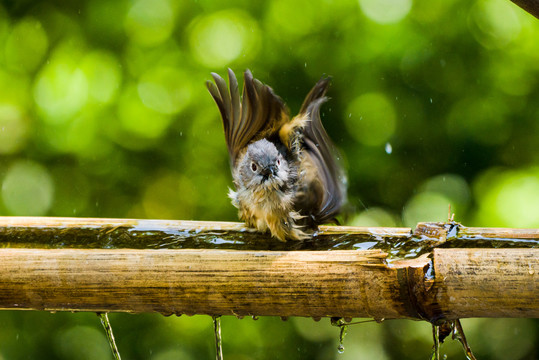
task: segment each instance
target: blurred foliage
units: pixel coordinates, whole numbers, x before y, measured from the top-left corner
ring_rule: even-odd
[[[334,76],[330,102],[323,107],[323,121],[349,165],[350,225],[413,226],[419,221],[445,221],[450,203],[458,221],[470,226],[539,227],[539,21],[506,0],[428,2],[423,0],[285,1],[148,0],[18,0],[0,2],[0,215],[120,217],[213,220],[236,220],[236,212],[225,195],[232,181],[218,111],[203,85],[212,70],[224,75],[227,66],[239,73],[247,68],[284,98],[295,113],[306,94],[323,73]],[[398,320],[350,327],[343,355],[337,354],[338,330],[327,321],[263,318],[258,321],[223,318],[224,353],[226,359],[427,359],[431,345],[430,324]],[[0,312],[0,359],[110,359],[106,338],[95,314]],[[125,359],[213,359],[213,340],[210,317],[165,317],[156,314],[110,315],[120,350]],[[463,321],[471,345],[479,359],[535,359],[539,357],[539,325],[537,320],[477,319]],[[453,359],[464,359],[458,343],[450,341],[441,348]]]

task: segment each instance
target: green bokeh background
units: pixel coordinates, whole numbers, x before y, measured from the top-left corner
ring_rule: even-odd
[[[343,154],[349,174],[350,225],[413,226],[419,221],[444,221],[447,217],[448,203],[465,226],[539,227],[539,21],[506,0],[432,2],[421,0],[292,1],[286,0],[261,1],[89,0],[5,1],[0,2],[0,215],[66,216],[214,220],[236,220],[236,213],[226,195],[231,178],[219,114],[203,84],[213,70],[224,76],[227,66],[239,73],[249,67],[257,78],[271,85],[296,113],[307,91],[324,73],[334,76],[330,102],[323,107],[323,123]],[[432,342],[429,323],[396,320],[350,327],[343,354],[337,354],[338,329],[329,325],[329,320],[262,318],[258,320],[223,318],[224,359],[428,359]],[[96,314],[0,312],[0,359],[111,359],[110,351]],[[163,317],[157,314],[110,314],[120,351],[125,359],[212,359],[214,355],[211,318],[202,316]],[[526,319],[471,319],[462,321],[471,345],[479,359],[535,359],[539,357],[539,321]],[[449,340],[441,350],[452,359],[464,359],[459,343]]]

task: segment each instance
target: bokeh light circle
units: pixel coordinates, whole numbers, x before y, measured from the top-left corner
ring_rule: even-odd
[[[41,216],[47,214],[52,204],[54,193],[54,184],[51,176],[45,167],[35,162],[21,160],[11,165],[6,174],[2,182],[1,194],[4,205],[10,215],[21,216]]]
[[[202,64],[211,68],[215,67],[220,68],[227,65],[241,57],[246,62],[257,54],[261,40],[260,31],[257,22],[248,14],[239,10],[226,10],[202,16],[194,20],[190,27],[189,42],[195,58]]]
[[[81,68],[76,55],[70,53],[70,48],[67,46],[58,49],[53,57],[37,76],[34,88],[34,98],[36,103],[44,116],[43,119],[50,124],[59,124],[66,123],[82,109],[86,104],[88,100],[88,83],[85,72]]]
[[[124,25],[126,32],[134,42],[144,46],[158,45],[170,37],[174,26],[174,14],[172,4],[167,0],[136,0],[133,4],[125,19]]]
[[[479,209],[476,220],[478,226],[492,226],[526,228],[535,228],[539,227],[539,200],[539,168],[532,169],[512,170],[493,170],[484,174],[476,181],[475,188]]]
[[[172,120],[170,116],[162,114],[145,105],[139,94],[135,86],[129,86],[124,91],[118,102],[117,112],[122,128],[127,132],[126,136],[135,135],[142,138],[151,139],[157,138],[163,135],[163,134],[170,124]]]
[[[29,128],[27,119],[26,118],[18,107],[11,104],[4,104],[0,103],[0,154],[9,154],[17,152],[25,145]]]
[[[81,67],[87,79],[88,85],[88,89],[91,99],[100,103],[108,103],[114,99],[121,83],[121,77],[120,64],[113,54],[103,51],[94,51],[89,53],[84,57]]]
[[[411,227],[415,228],[418,222],[436,222],[445,221],[447,218],[448,208],[451,203],[451,199],[445,195],[435,192],[421,192],[421,193],[414,195],[406,204],[403,211],[403,222],[405,226]]]
[[[5,49],[6,61],[9,67],[22,71],[32,71],[40,64],[48,49],[48,37],[41,23],[35,18],[29,17],[21,20],[15,25],[7,39]]]
[[[361,212],[354,217],[350,223],[350,225],[354,226],[375,227],[390,227],[397,226],[397,222],[394,215],[382,208],[377,207],[373,207]]]
[[[189,82],[183,81],[187,77],[185,73],[179,69],[171,67],[154,67],[144,74],[137,86],[137,92],[142,102],[149,108],[163,114],[173,114],[178,112],[185,108],[189,103],[192,95],[191,87]]]
[[[468,22],[471,31],[476,40],[483,46],[490,49],[504,47],[516,38],[519,34],[521,30],[521,24],[514,10],[514,6],[508,2],[503,0],[483,0],[475,3],[474,7],[472,8]]]
[[[359,0],[359,4],[364,14],[372,20],[380,24],[390,24],[398,22],[405,18],[412,8],[412,0]]]

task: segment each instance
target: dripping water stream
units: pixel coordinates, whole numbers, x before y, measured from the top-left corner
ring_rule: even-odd
[[[108,341],[111,348],[112,353],[115,360],[121,360],[120,354],[115,341],[111,325],[108,317],[108,313],[97,313],[105,330]]]
[[[222,344],[221,329],[221,316],[212,316],[215,342],[216,354],[216,360],[223,360]]]

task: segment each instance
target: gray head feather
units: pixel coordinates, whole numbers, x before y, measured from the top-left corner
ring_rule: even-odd
[[[265,139],[262,139],[248,145],[245,156],[240,161],[239,171],[240,183],[249,188],[275,188],[283,185],[289,180],[289,167],[287,162],[273,143]]]

